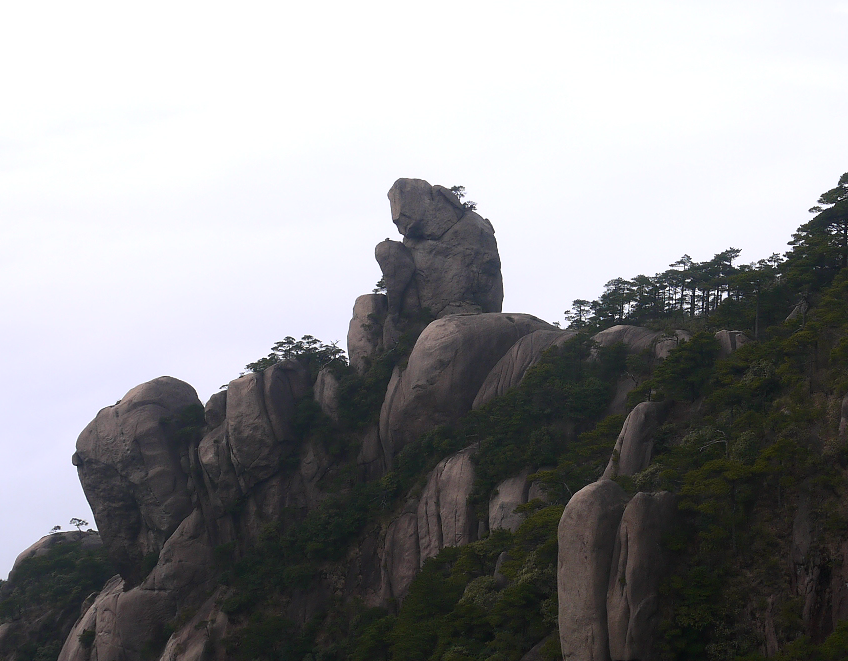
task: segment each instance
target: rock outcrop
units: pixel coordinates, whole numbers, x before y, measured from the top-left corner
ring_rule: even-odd
[[[491,223],[463,205],[450,190],[418,179],[398,179],[388,193],[393,221],[404,238],[402,243],[388,240],[377,246],[376,255],[387,288],[389,313],[393,315],[427,309],[436,317],[465,312],[500,312],[502,303],[503,291],[500,260]]]
[[[186,383],[170,377],[160,377],[130,390],[116,405],[104,408],[79,436],[73,460],[105,545],[125,578],[131,582],[139,580],[136,570],[144,556],[159,552],[163,544],[193,508],[189,474],[188,439],[181,432],[186,426],[186,415],[192,408],[201,406],[194,389]]]
[[[157,639],[167,640],[168,635],[163,636],[164,625],[175,617],[179,608],[198,607],[214,586],[211,569],[213,565],[212,551],[200,510],[195,510],[166,541],[157,564],[138,586],[130,588],[119,575],[109,581],[72,630],[59,656],[60,661],[74,661],[91,658],[100,661],[122,661],[143,658],[147,650],[155,646]],[[93,631],[93,641],[87,645],[79,639],[85,631]]]
[[[721,330],[715,333],[715,337],[718,342],[720,347],[718,357],[719,359],[727,357],[746,344],[750,343],[751,339],[746,336],[743,332],[732,330]]]
[[[388,308],[386,294],[367,294],[358,297],[355,302],[347,336],[347,346],[350,365],[360,373],[364,373],[370,364],[371,359],[383,348],[383,326]]]
[[[558,541],[559,545],[557,575],[559,602],[559,631],[563,658],[567,661],[610,661],[607,622],[607,596],[611,564],[617,532],[627,500],[626,494],[620,486],[611,480],[602,479],[583,488],[574,495],[566,506],[558,527]]]
[[[63,544],[72,543],[78,543],[82,550],[93,550],[102,547],[102,541],[98,532],[91,530],[89,531],[76,531],[62,532],[46,535],[18,555],[9,574],[8,580],[13,582],[15,571],[22,561],[31,558],[44,556],[52,549]]]
[[[505,480],[498,484],[489,501],[488,525],[490,530],[501,528],[515,532],[524,520],[525,516],[515,511],[517,507],[527,502],[530,485],[527,480],[530,471],[526,469],[518,475]]]
[[[424,561],[437,555],[441,548],[464,545],[477,539],[477,522],[467,501],[474,483],[474,470],[471,457],[476,448],[472,446],[440,462],[430,475],[417,507],[417,519],[419,543],[419,562],[423,565]]]
[[[664,418],[668,408],[668,404],[664,402],[641,402],[629,413],[619,434],[611,457],[603,474],[603,478],[610,479],[621,475],[626,476],[632,476],[648,467],[651,460],[654,442],[654,434]]]
[[[528,369],[537,363],[544,352],[554,346],[559,346],[576,335],[576,331],[551,329],[537,330],[522,337],[503,356],[489,373],[475,398],[472,408],[478,409],[496,397],[503,395],[509,390],[519,385]]]
[[[619,342],[624,344],[630,353],[648,353],[653,359],[665,359],[672,350],[677,347],[680,341],[690,339],[691,334],[686,331],[678,330],[672,335],[636,326],[626,325],[617,325],[599,332],[591,338],[601,346],[610,346]]]
[[[661,539],[673,527],[676,511],[676,498],[670,492],[650,493],[636,493],[626,507],[618,529],[613,552],[607,598],[607,614],[610,654],[612,661],[648,661],[655,658],[654,643],[658,618],[660,581],[665,574],[667,558]]]
[[[420,434],[441,424],[453,423],[469,410],[481,386],[492,368],[517,340],[535,330],[552,328],[549,324],[533,316],[522,314],[490,313],[474,315],[451,315],[431,323],[419,337],[409,357],[406,370],[396,369],[389,384],[380,417],[380,437],[387,463],[390,467],[393,456],[407,443],[416,439]]]

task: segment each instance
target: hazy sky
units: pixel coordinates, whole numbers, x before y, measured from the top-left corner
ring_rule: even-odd
[[[145,3],[133,9],[106,2],[6,3],[0,12],[0,384],[0,500],[6,513],[0,548],[0,576],[5,576],[18,552],[73,516],[93,520],[70,461],[77,435],[98,411],[139,383],[167,373],[194,385],[203,401],[284,336],[308,334],[344,344],[353,301],[380,278],[372,247],[385,237],[397,238],[385,194],[397,177],[416,177],[448,186],[462,184],[497,231],[506,293],[504,309],[559,321],[573,298],[596,298],[608,279],[660,272],[684,253],[703,261],[729,246],[741,248],[743,262],[780,252],[821,192],[834,186],[848,163],[848,1],[817,1],[463,2]]]

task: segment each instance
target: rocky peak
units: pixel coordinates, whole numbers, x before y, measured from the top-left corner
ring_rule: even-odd
[[[377,246],[375,256],[382,270],[387,290],[390,316],[427,309],[436,317],[461,312],[501,312],[503,291],[500,260],[492,224],[472,210],[466,208],[450,190],[442,186],[433,186],[421,179],[398,179],[388,193],[393,221],[404,238],[402,243],[388,239]]]

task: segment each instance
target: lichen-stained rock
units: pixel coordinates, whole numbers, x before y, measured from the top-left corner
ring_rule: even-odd
[[[629,413],[619,434],[612,455],[602,477],[610,479],[620,476],[631,476],[646,469],[651,461],[654,442],[654,434],[664,418],[668,408],[668,404],[664,402],[641,402]]]
[[[528,369],[534,365],[545,351],[553,346],[559,346],[576,335],[576,331],[566,330],[537,330],[522,337],[506,352],[487,376],[475,398],[472,408],[478,409],[496,397],[504,394],[509,390],[519,385]]]
[[[617,530],[628,498],[623,489],[613,481],[602,479],[583,488],[574,495],[565,508],[558,527],[558,561],[557,574],[559,610],[558,621],[563,658],[567,661],[609,661],[606,603],[611,563]]]
[[[389,524],[386,533],[381,562],[381,603],[387,604],[394,600],[399,604],[403,601],[411,583],[421,565],[418,528],[418,500],[412,500],[406,504],[401,514]]]
[[[524,514],[514,512],[517,507],[528,502],[528,492],[530,485],[527,480],[530,471],[525,468],[519,475],[505,480],[498,484],[494,494],[490,497],[488,521],[489,530],[500,528],[515,532],[526,518]]]
[[[662,538],[673,526],[677,509],[675,496],[671,492],[648,493],[641,492],[636,494],[626,506],[618,530],[613,553],[607,597],[607,614],[610,654],[612,661],[650,661],[658,657],[654,652],[654,640],[658,618],[659,586],[666,569],[666,554],[663,549]]]
[[[131,389],[116,405],[102,409],[80,435],[73,459],[104,544],[124,577],[133,582],[137,579],[135,573],[142,558],[149,553],[158,553],[164,542],[193,508],[188,475],[188,438],[182,432],[186,410],[201,405],[191,385],[170,377],[160,377]]]
[[[433,322],[420,335],[411,353],[405,370],[396,369],[389,384],[380,417],[380,436],[387,462],[407,443],[414,440],[422,433],[438,425],[455,422],[470,409],[476,395],[489,372],[503,355],[518,339],[535,330],[552,328],[549,324],[531,315],[521,314],[490,313],[474,315],[452,315]]]
[[[383,294],[367,294],[358,297],[355,302],[347,336],[348,355],[351,366],[360,373],[364,373],[368,367],[372,358],[382,348],[383,328],[382,324],[387,312],[387,297]]]
[[[490,222],[471,210],[465,208],[451,191],[441,186],[433,186],[420,179],[398,179],[388,193],[393,219],[404,239],[402,245],[388,240],[378,245],[377,256],[388,288],[390,311],[394,314],[425,308],[437,317],[464,312],[499,312],[502,306],[503,290],[500,260],[493,228]],[[410,259],[414,268],[410,277]]]
[[[732,330],[721,330],[715,333],[715,337],[718,342],[720,347],[718,357],[720,359],[727,357],[746,344],[750,343],[751,339],[746,336],[743,332]]]
[[[279,470],[280,461],[295,450],[295,438],[291,423],[297,401],[309,392],[310,384],[308,372],[298,361],[283,361],[261,372],[249,374],[230,382],[226,402],[226,436],[233,465],[243,493],[259,482],[270,477]]]
[[[474,470],[471,457],[477,446],[472,446],[455,454],[440,462],[430,474],[425,488],[420,498],[417,509],[417,526],[419,541],[419,559],[421,566],[428,558],[436,556],[442,548],[463,545],[476,540],[477,522],[467,501],[474,483]]]

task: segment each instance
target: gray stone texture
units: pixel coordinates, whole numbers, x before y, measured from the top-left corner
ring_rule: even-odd
[[[474,468],[470,457],[476,448],[472,446],[441,461],[430,474],[417,506],[417,523],[419,543],[419,561],[421,565],[429,558],[435,556],[442,548],[463,545],[476,540],[477,522],[467,500],[474,483]]]
[[[406,369],[396,368],[388,387],[380,418],[380,436],[387,462],[407,443],[416,439],[420,434],[441,424],[453,423],[469,410],[484,380],[496,363],[518,339],[535,330],[551,328],[549,324],[533,316],[521,314],[489,313],[473,315],[451,315],[431,323],[420,335],[409,357]]]
[[[673,526],[677,509],[676,497],[669,492],[649,493],[636,494],[626,506],[618,530],[613,553],[607,598],[607,613],[610,653],[612,661],[651,661],[658,658],[654,648],[655,637],[659,614],[659,586],[667,567],[667,555],[662,544],[663,537]]]
[[[566,506],[558,526],[558,541],[559,545],[557,575],[559,610],[558,620],[562,652],[565,661],[610,661],[608,637],[606,605],[611,563],[618,528],[627,500],[624,490],[613,481],[602,479],[583,488],[574,495]]]
[[[629,413],[617,438],[613,453],[603,474],[603,478],[611,479],[618,476],[631,476],[644,470],[651,462],[655,433],[663,420],[668,409],[668,405],[663,402],[641,402]]]
[[[465,208],[451,191],[441,186],[433,186],[420,179],[398,179],[388,193],[393,221],[404,238],[403,243],[387,240],[377,246],[376,255],[387,286],[390,313],[414,312],[424,307],[437,317],[463,312],[499,312],[502,306],[503,290],[500,260],[492,224],[475,212]]]
[[[358,297],[355,302],[347,336],[348,355],[351,366],[361,374],[366,371],[373,357],[383,348],[383,322],[387,313],[387,297],[383,294],[367,294]]]
[[[577,334],[574,330],[537,330],[522,337],[505,353],[487,376],[483,384],[475,397],[472,408],[478,409],[496,397],[504,394],[511,389],[519,385],[528,369],[537,363],[544,352],[554,346],[559,346]]]
[[[73,460],[106,548],[124,576],[132,581],[137,580],[136,571],[142,558],[149,553],[158,553],[165,541],[193,508],[188,475],[188,441],[179,431],[179,418],[189,406],[201,406],[196,394],[190,385],[171,377],[160,377],[130,390],[116,405],[102,409],[79,436]]]

